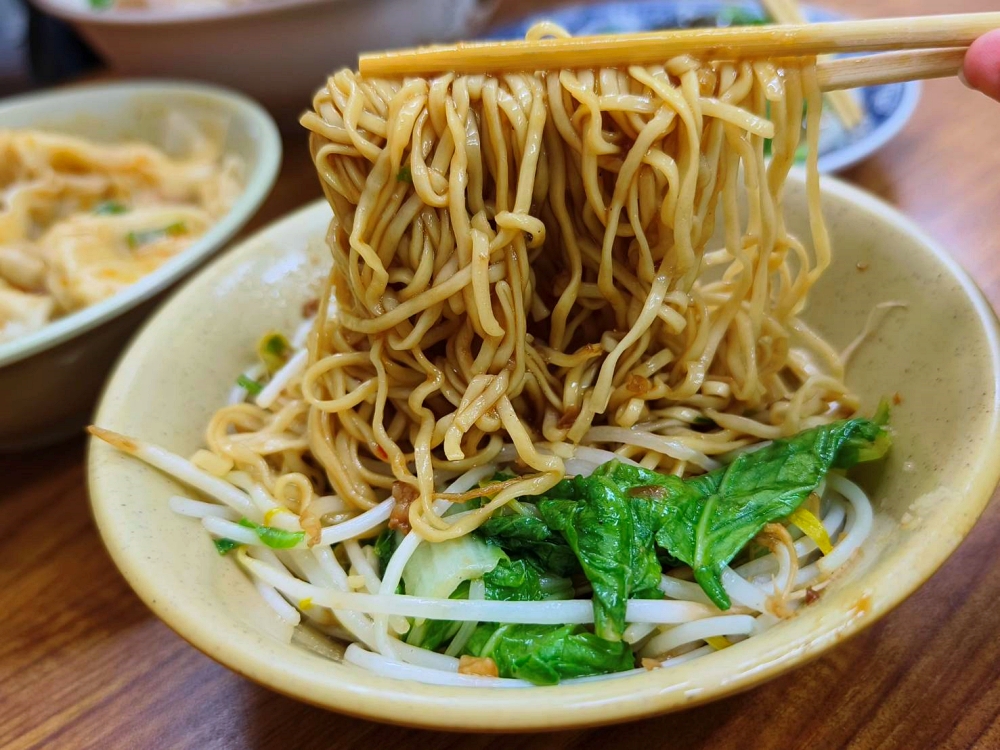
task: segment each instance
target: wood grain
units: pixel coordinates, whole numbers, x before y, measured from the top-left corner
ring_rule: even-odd
[[[966,541],[932,580],[887,618],[818,661],[751,692],[683,713],[599,730],[530,736],[452,735],[383,726],[325,712],[281,697],[238,677],[194,650],[156,620],[130,591],[104,551],[90,518],[85,490],[83,441],[79,439],[38,452],[0,458],[0,748],[338,748],[349,747],[438,749],[611,747],[730,748],[1000,748],[1000,561],[995,541],[1000,533],[1000,507],[992,505]],[[995,308],[1000,304],[1000,147],[1000,106],[952,81],[928,82],[916,115],[901,135],[880,153],[844,176],[896,205],[949,248],[981,286]],[[302,137],[287,141],[285,163],[275,191],[249,229],[262,225],[320,194]],[[945,9],[931,0],[840,0],[838,9],[861,16],[993,10],[987,0],[955,0]],[[507,0],[502,12],[509,17],[535,6],[531,0]]]

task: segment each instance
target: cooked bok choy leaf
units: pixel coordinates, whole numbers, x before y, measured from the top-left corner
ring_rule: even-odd
[[[600,674],[632,668],[633,662],[630,648],[624,643],[614,643],[599,638],[581,626],[523,625],[499,625],[495,623],[479,624],[462,651],[466,654],[495,660],[500,676],[521,678],[540,684],[555,684],[561,679],[577,676]],[[569,579],[543,575],[535,563],[525,559],[513,560],[504,559],[489,573],[483,576],[486,598],[491,600],[526,601],[573,598],[573,588]]]
[[[645,475],[643,470],[619,464],[611,470],[612,477],[623,486],[650,484],[663,486],[668,492],[662,500],[654,500],[662,519],[656,538],[658,543],[674,557],[691,566],[696,580],[718,607],[728,610],[731,602],[721,582],[722,569],[768,524],[787,517],[807,499],[831,469],[849,468],[859,462],[877,459],[884,455],[892,440],[878,422],[865,419],[852,419],[810,429],[788,439],[778,440],[756,452],[742,454],[727,466],[691,480],[663,481],[675,478]]]
[[[569,580],[551,576],[543,576],[536,566],[525,560],[512,561],[500,548],[485,542],[473,534],[436,544],[423,544],[418,547],[404,569],[403,582],[405,592],[409,595],[458,599],[468,599],[471,581],[481,579],[486,600],[537,601],[550,598],[571,598],[574,591]],[[433,650],[438,648],[455,636],[461,624],[449,621],[417,620],[405,639],[410,644]]]
[[[721,582],[722,569],[769,523],[785,519],[796,510],[817,487],[831,469],[842,469],[883,456],[892,441],[884,427],[889,414],[883,405],[873,419],[854,419],[817,427],[739,457],[726,467],[686,480],[614,461],[599,467],[591,476],[566,479],[535,502],[535,513],[495,516],[480,528],[481,535],[508,551],[538,561],[544,568],[555,560],[568,573],[571,568],[563,556],[570,551],[594,588],[595,632],[606,639],[618,640],[624,630],[627,599],[659,596],[660,557],[665,554],[692,567],[697,582],[716,605],[725,610],[732,604]],[[529,508],[532,504],[521,498],[521,505]]]
[[[525,556],[535,561],[541,568],[563,576],[573,575],[581,571],[580,563],[564,537],[554,530],[538,515],[531,515],[511,513],[495,513],[478,529],[478,533],[513,556]],[[520,503],[531,507],[529,502]]]
[[[503,551],[472,534],[438,543],[423,543],[418,546],[404,568],[402,578],[407,594],[420,597],[447,598],[465,581],[482,577],[493,570],[506,556]]]
[[[499,625],[492,624],[478,626],[466,647],[468,653],[475,656],[490,658],[496,663],[500,676],[524,679],[539,685],[557,684],[561,679],[625,671],[634,667],[634,658],[629,644],[622,641],[609,641],[587,631],[581,625]]]
[[[577,557],[593,591],[595,633],[606,640],[620,640],[624,631],[627,600],[631,598],[663,598],[658,586],[662,571],[656,555],[654,538],[658,525],[658,516],[654,505],[627,497],[610,478],[595,475],[591,478],[578,477],[561,485],[567,499],[546,499],[538,503],[539,512],[550,527],[562,534]]]

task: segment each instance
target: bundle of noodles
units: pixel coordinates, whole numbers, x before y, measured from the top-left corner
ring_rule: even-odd
[[[431,542],[462,536],[511,499],[545,492],[562,478],[577,446],[592,446],[679,476],[715,468],[719,454],[831,421],[855,410],[838,356],[798,319],[809,290],[830,261],[829,244],[820,211],[815,139],[821,106],[813,62],[780,66],[771,61],[704,62],[681,56],[659,66],[374,81],[347,70],[334,74],[304,119],[318,173],[334,214],[327,237],[334,263],[300,370],[289,374],[272,410],[244,404],[218,413],[208,443],[273,489],[273,472],[309,477],[358,510],[373,507],[392,492],[409,525]],[[441,518],[434,500],[466,501],[484,492],[438,495],[444,479],[513,454],[520,474],[490,491],[491,500],[456,519]],[[787,232],[781,194],[802,134],[803,110],[808,111],[808,187],[813,251]],[[721,210],[725,247],[705,252]],[[300,506],[313,491],[303,481],[292,494]],[[532,36],[563,32],[543,25]]]

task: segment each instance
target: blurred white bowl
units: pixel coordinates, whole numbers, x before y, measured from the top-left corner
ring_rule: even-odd
[[[22,449],[52,442],[77,430],[86,420],[107,375],[123,345],[168,289],[219,250],[253,215],[269,193],[281,163],[281,142],[275,123],[257,104],[234,92],[199,84],[136,82],[81,87],[8,99],[0,104],[0,128],[33,128],[73,134],[104,142],[132,139],[162,145],[164,114],[179,111],[196,123],[228,123],[223,150],[240,158],[245,165],[245,189],[227,214],[187,249],[144,278],[114,296],[52,322],[40,330],[0,344],[0,434],[0,450]]]
[[[358,52],[419,44],[476,34],[490,16],[496,0],[256,0],[232,8],[216,2],[168,10],[118,9],[92,9],[88,0],[32,0],[40,9],[72,23],[116,71],[130,75],[184,77],[211,81],[234,87],[261,101],[286,124],[309,105],[313,92],[321,86],[329,73],[341,66],[355,67]]]

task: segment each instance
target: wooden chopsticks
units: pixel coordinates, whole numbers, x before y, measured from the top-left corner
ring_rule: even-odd
[[[849,92],[845,90],[828,90],[826,97],[826,102],[829,108],[840,121],[846,129],[851,130],[862,122],[864,115],[862,108],[857,99]],[[769,18],[780,24],[801,24],[806,23],[806,19],[797,0],[761,0],[761,3]],[[820,59],[821,64],[826,60]]]
[[[981,34],[1000,27],[1000,12],[976,13],[806,24],[697,29],[555,39],[453,44],[361,55],[358,63],[361,74],[372,78],[447,72],[466,73],[506,72],[560,68],[586,68],[654,64],[683,53],[712,58],[793,57],[838,53],[917,50],[964,49]],[[883,63],[870,62],[847,71],[834,67],[826,86],[849,88],[852,80],[872,80],[875,73],[869,66]],[[948,73],[938,72],[955,59],[921,56],[907,59],[912,74],[927,77],[954,74],[956,66]]]
[[[879,54],[845,58],[821,62],[817,66],[817,76],[820,88],[827,92],[853,88],[956,75],[962,66],[966,47],[948,49],[890,52]]]

